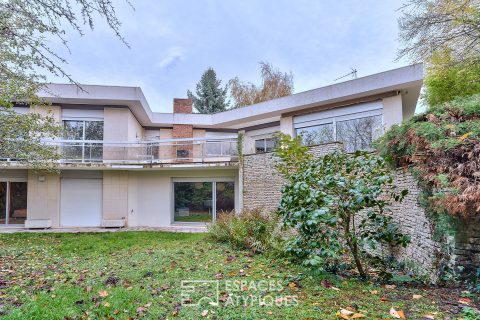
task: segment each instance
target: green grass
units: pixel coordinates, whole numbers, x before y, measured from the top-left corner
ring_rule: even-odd
[[[423,315],[434,313],[436,319],[443,319],[442,302],[437,299],[434,290],[400,288],[390,289],[354,280],[343,280],[322,274],[314,275],[281,259],[275,259],[260,255],[252,256],[249,252],[233,250],[229,246],[210,242],[205,235],[152,232],[117,232],[113,233],[79,234],[40,234],[24,233],[0,235],[0,312],[2,319],[161,319],[165,318],[194,319],[202,318],[202,311],[209,310],[205,318],[214,319],[336,319],[336,312],[342,308],[356,308],[369,319],[391,319],[389,312],[391,307],[404,310],[410,319],[421,319]],[[181,280],[218,280],[222,298],[227,298],[225,285],[229,285],[230,300],[220,302],[220,306],[205,304],[198,307],[179,306],[182,300]],[[261,280],[273,283],[273,288],[254,288]],[[322,286],[321,281],[327,277],[338,290]],[[248,281],[238,291],[233,288],[234,281]],[[233,303],[236,296],[246,299],[246,305]],[[292,296],[298,301],[297,305],[284,306]],[[412,299],[413,294],[422,294],[422,299]],[[265,300],[266,306],[251,298]],[[378,294],[372,294],[370,290],[377,290]],[[195,293],[194,298],[201,297]]]

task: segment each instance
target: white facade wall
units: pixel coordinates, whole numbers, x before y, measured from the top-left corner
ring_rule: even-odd
[[[173,221],[173,179],[178,178],[187,178],[202,181],[211,181],[217,179],[226,178],[235,180],[235,195],[236,211],[240,211],[239,192],[239,184],[238,169],[216,169],[212,170],[179,170],[157,171],[129,171],[128,194],[128,216],[127,225],[133,227],[141,226],[160,227],[170,226]]]

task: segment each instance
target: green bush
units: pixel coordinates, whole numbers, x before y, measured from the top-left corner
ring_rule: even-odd
[[[308,150],[302,147],[299,139],[284,135],[279,138],[279,147],[274,152],[278,159],[277,168],[286,181],[282,189],[282,197],[278,211],[285,226],[297,230],[298,234],[288,245],[287,251],[298,258],[302,263],[319,269],[330,270],[337,266],[347,253],[355,263],[359,274],[363,278],[367,277],[366,265],[368,258],[374,256],[375,249],[384,245],[392,247],[399,245],[406,246],[410,240],[408,236],[401,234],[399,228],[386,213],[389,204],[396,201],[401,201],[408,191],[396,194],[391,172],[381,157],[371,153],[358,152],[351,154],[337,152],[314,159],[308,154]],[[384,257],[377,255],[376,260],[380,261]]]
[[[259,209],[253,210],[244,210],[241,214],[223,213],[219,215],[215,223],[208,226],[209,236],[216,241],[228,243],[234,247],[240,249],[246,249],[251,250],[256,253],[275,252],[281,252],[284,239],[284,235],[282,235],[279,219],[273,215],[264,213]]]
[[[478,168],[480,164],[480,94],[468,97],[458,98],[449,102],[442,103],[429,107],[425,113],[417,115],[411,119],[398,125],[394,125],[385,135],[376,142],[376,146],[381,156],[392,160],[392,164],[398,167],[411,167],[419,179],[424,190],[429,194],[428,205],[433,212],[441,213],[445,212],[455,215],[466,215],[480,212],[480,184],[478,180]]]

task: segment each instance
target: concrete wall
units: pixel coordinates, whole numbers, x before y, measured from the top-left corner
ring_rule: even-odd
[[[383,117],[384,125],[386,129],[390,128],[392,125],[401,123],[403,119],[402,104],[402,96],[400,95],[382,99],[383,107]]]
[[[115,220],[126,219],[128,215],[128,171],[104,171],[103,176],[103,219],[108,220]]]
[[[126,219],[126,225],[133,227],[139,226],[154,227],[162,227],[171,225],[173,217],[173,201],[172,178],[196,178],[208,180],[226,178],[235,180],[235,195],[236,211],[240,211],[240,205],[238,169],[232,168],[220,168],[216,169],[187,169],[144,171],[107,171],[103,171],[103,211],[102,220],[115,220]],[[28,209],[27,218],[31,220],[40,219],[51,219],[53,227],[59,227],[60,212],[61,180],[59,174],[40,174],[45,177],[45,181],[40,181],[39,174],[29,170],[28,175]],[[8,170],[0,172],[0,177],[20,177],[15,170]],[[69,171],[68,174],[76,174],[82,176],[92,171]]]
[[[59,227],[60,207],[60,175],[56,174],[39,174],[29,170],[28,175],[27,204],[27,219],[51,219],[53,227]],[[39,176],[45,177],[45,181],[40,181]]]
[[[114,108],[104,107],[104,140],[109,141],[134,141],[142,139],[144,135],[144,129],[138,122],[129,109],[125,108]]]
[[[219,169],[215,170],[180,170],[158,171],[129,171],[128,194],[128,226],[145,226],[158,227],[169,226],[173,220],[173,201],[172,178],[204,178],[208,179],[215,178],[232,178],[236,179],[236,188],[238,191],[238,169]],[[239,199],[238,192],[236,192],[236,202],[238,205]]]

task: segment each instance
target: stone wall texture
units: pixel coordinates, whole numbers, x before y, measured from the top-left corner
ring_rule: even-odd
[[[281,188],[283,184],[283,179],[277,172],[275,168],[275,159],[273,153],[269,153],[245,155],[243,161],[243,204],[245,209],[263,208],[264,210],[271,211],[276,210],[279,204],[281,197]],[[337,150],[341,150],[342,145],[338,143],[330,143],[311,147],[310,152],[316,156],[320,156]]]
[[[392,217],[394,222],[398,225],[402,233],[410,235],[411,243],[405,248],[395,248],[394,253],[384,248],[384,254],[394,256],[397,261],[405,262],[407,266],[417,273],[427,275],[433,282],[438,279],[439,263],[447,264],[451,268],[455,269],[459,266],[474,272],[480,265],[480,217],[466,220],[458,218],[458,224],[455,229],[456,234],[451,236],[444,235],[440,237],[434,236],[435,228],[424,209],[419,205],[419,197],[421,190],[416,180],[410,172],[400,169],[395,172],[395,185],[398,192],[406,188],[409,192],[401,203],[395,203],[390,206],[389,213]],[[243,160],[243,201],[244,209],[262,208],[269,211],[277,209],[281,196],[282,177],[276,172],[274,155],[271,153],[262,154],[246,155]],[[312,147],[311,152],[317,156],[320,156],[341,149],[341,144],[326,144]]]

